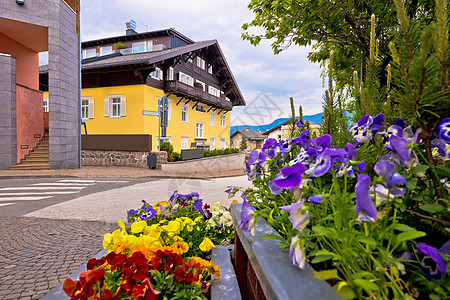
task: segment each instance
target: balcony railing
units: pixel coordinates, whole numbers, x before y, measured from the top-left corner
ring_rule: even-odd
[[[232,110],[232,103],[224,99],[219,98],[208,93],[200,89],[186,84],[176,80],[170,81],[165,81],[165,92],[183,96],[197,100],[205,104],[227,110]]]

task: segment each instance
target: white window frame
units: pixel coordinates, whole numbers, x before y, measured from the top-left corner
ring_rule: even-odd
[[[226,114],[223,114],[223,112],[220,116],[220,122],[221,128],[226,128]]]
[[[220,98],[220,90],[212,86],[208,86],[208,93],[217,97]]]
[[[215,148],[215,137],[210,137],[210,150],[214,150]]]
[[[220,138],[220,149],[225,149],[226,147],[226,138]]]
[[[43,111],[45,112],[49,112],[49,99],[48,97],[44,97],[43,100]]]
[[[157,148],[158,152],[160,149],[159,149],[161,142],[160,144],[160,140],[162,140],[162,142],[167,142],[171,143],[171,136],[169,136],[163,137],[157,136]]]
[[[196,80],[196,83],[198,83],[202,85],[203,89],[203,91],[206,91],[206,87],[205,83],[199,80]]]
[[[215,113],[216,112],[212,111],[210,113],[210,126],[213,127],[215,126]]]
[[[107,96],[109,96],[104,99],[104,116],[108,117],[112,119],[116,118],[120,118],[126,116],[126,97],[123,96],[123,94],[111,94]],[[113,106],[114,99],[119,99],[120,101],[119,103],[114,103],[115,107],[118,104],[119,108],[119,113],[115,115],[113,115]]]
[[[196,138],[204,138],[204,122],[197,122],[196,125]]]
[[[179,72],[179,81],[188,85],[193,86],[194,86],[194,79],[193,77],[182,72]]]
[[[181,139],[181,150],[189,149],[189,137],[186,136],[182,136]]]
[[[110,54],[114,53],[112,46],[102,46],[104,47],[100,47],[100,53],[99,55],[101,56]],[[104,49],[107,48],[111,50],[106,53],[103,52],[105,52]]]
[[[132,43],[132,52],[133,54],[138,53],[142,53],[147,52],[147,42],[145,41],[142,41],[138,42]],[[144,50],[142,51],[137,51],[139,50],[135,48],[138,48],[137,44],[143,44],[144,46]],[[141,48],[141,46],[138,47]]]
[[[157,80],[163,80],[163,71],[159,68],[158,67],[154,69],[156,70],[150,73],[150,77]]]
[[[198,103],[195,108],[196,108],[196,111],[202,113],[206,113],[206,106],[203,104]]]
[[[167,80],[174,80],[174,71],[173,67],[169,67],[167,74]]]
[[[201,69],[205,70],[205,60],[197,56],[196,63],[197,67],[201,68]]]
[[[146,52],[150,52],[153,51],[153,40],[149,40],[151,41],[147,41],[146,46]]]
[[[91,48],[93,49],[83,49],[83,59],[88,58],[94,57],[97,56],[96,48]],[[93,53],[90,52],[94,51],[93,52]],[[87,54],[90,53],[92,54]]]
[[[213,73],[213,69],[212,65],[209,65],[208,69],[208,73],[212,75]]]
[[[181,106],[181,119],[183,123],[188,123],[189,117],[189,104],[182,103]],[[183,120],[183,111],[185,114],[185,120]]]
[[[83,96],[80,98],[81,104],[81,117],[83,121],[86,121],[94,118],[94,99],[91,99],[90,96]],[[83,105],[83,101],[87,101],[87,105]],[[85,110],[84,110],[86,113],[83,117],[83,108],[85,108]]]

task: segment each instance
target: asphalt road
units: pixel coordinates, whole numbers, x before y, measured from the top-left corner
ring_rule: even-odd
[[[54,178],[39,178],[37,179],[8,179],[0,180],[0,216],[13,217],[20,217],[34,211],[57,204],[63,203],[77,198],[107,190],[126,187],[141,182],[149,182],[149,179],[113,179],[109,178],[101,179]]]

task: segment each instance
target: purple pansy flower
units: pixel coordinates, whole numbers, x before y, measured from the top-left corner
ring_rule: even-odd
[[[243,197],[244,201],[243,202],[241,216],[240,228],[245,232],[250,232],[250,236],[254,238],[255,232],[256,222],[255,218],[252,214],[256,211],[247,201],[244,195]]]
[[[418,160],[417,156],[414,151],[412,151],[410,145],[416,144],[421,140],[418,136],[422,129],[418,129],[414,135],[412,132],[411,127],[408,127],[403,130],[403,136],[391,135],[389,139],[389,143],[385,147],[391,151],[389,158],[396,164],[401,165],[405,167],[411,167],[417,164]]]
[[[443,140],[448,143],[450,143],[450,118],[445,118],[439,123],[436,129],[435,134],[441,138]]]
[[[302,119],[299,119],[296,123],[296,125],[299,131],[300,130],[301,130],[305,123],[304,122]]]
[[[353,137],[359,143],[364,143],[372,140],[373,136],[377,131],[383,127],[385,121],[384,117],[385,116],[381,113],[372,118],[369,114],[364,116],[356,123],[353,123],[350,127],[349,131]]]
[[[176,203],[177,205],[176,201],[178,193],[179,192],[175,191],[174,192],[170,198],[169,198],[168,202],[170,206],[174,206]]]
[[[145,208],[150,206],[151,205],[144,200],[141,200],[141,201],[143,204],[141,208],[141,209],[145,209]]]
[[[378,216],[378,212],[373,202],[370,197],[369,193],[370,183],[370,177],[365,174],[359,174],[357,183],[355,187],[356,199],[356,206],[355,213],[358,214],[359,212],[358,220],[365,221],[374,222],[376,217]]]
[[[277,140],[273,138],[270,138],[266,140],[261,150],[263,152],[266,154],[269,154],[272,149],[277,147],[278,146],[278,142]],[[273,158],[272,156],[271,158]]]
[[[306,258],[305,254],[304,247],[300,246],[300,238],[297,234],[297,236],[292,237],[291,242],[289,257],[290,260],[292,261],[293,265],[297,265],[302,269],[306,268],[305,267],[305,258]]]
[[[345,157],[348,153],[343,149],[336,149],[328,148],[317,157],[315,162],[311,164],[309,169],[306,172],[306,174],[310,174],[315,177],[319,177],[323,175],[329,171],[333,166],[335,161],[337,160],[341,162],[346,162]]]
[[[401,127],[402,129],[406,127],[406,125],[403,119],[399,118],[394,122],[393,126],[394,125]]]
[[[305,167],[302,163],[298,163],[290,167],[285,167],[280,170],[280,173],[277,174],[274,179],[269,186],[273,194],[277,195],[281,191],[277,189],[295,188],[300,186],[302,179],[302,175],[305,171]]]
[[[437,279],[442,278],[445,274],[447,270],[447,265],[444,259],[437,249],[431,246],[424,244],[417,244],[418,252],[425,255],[421,262],[421,266],[422,270],[428,278]]]
[[[140,219],[144,221],[145,220],[151,220],[156,215],[158,211],[155,209],[151,207],[147,207],[145,212],[142,213],[139,217]]]
[[[298,229],[296,230],[302,231],[306,226],[309,222],[309,215],[307,212],[305,213],[302,212],[304,201],[299,201],[301,202],[296,202],[291,204],[291,205],[279,207],[282,209],[290,213],[289,221],[290,220],[291,221],[293,229]]]
[[[127,211],[127,214],[128,216],[137,214],[138,212],[139,214],[139,211],[134,209],[130,209],[132,210]]]
[[[323,200],[324,195],[312,195],[314,196],[310,196],[308,199],[312,204],[316,205],[322,203],[324,199]]]
[[[310,135],[309,130],[303,130],[299,136],[292,139],[292,143],[296,144],[302,148],[307,148],[310,144]]]

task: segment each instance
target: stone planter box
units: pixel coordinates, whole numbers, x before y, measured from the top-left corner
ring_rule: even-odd
[[[232,263],[230,253],[234,250],[234,246],[219,246],[219,245],[212,249],[211,257],[215,265],[219,265],[219,269],[222,275],[219,279],[213,282],[210,288],[211,290],[211,300],[216,300],[229,299],[238,300],[242,299],[241,296],[237,280]],[[63,300],[70,299],[62,289],[62,283],[57,286],[44,297],[43,300]],[[81,272],[86,271],[86,264],[85,264],[71,274],[70,278],[77,280]],[[107,254],[109,250],[103,250],[94,256],[94,257],[98,259]]]
[[[278,241],[270,239],[259,239],[263,235],[269,233],[278,234],[262,217],[257,220],[255,239],[251,238],[248,232],[243,232],[240,228],[241,215],[242,204],[233,204],[231,209],[235,230],[235,258],[234,262],[236,275],[238,280],[243,299],[269,299],[273,300],[278,299],[309,299],[320,300],[341,299],[333,289],[327,282],[316,279],[312,274],[314,270],[308,263],[304,269],[293,266],[289,258],[289,251],[279,248]]]

